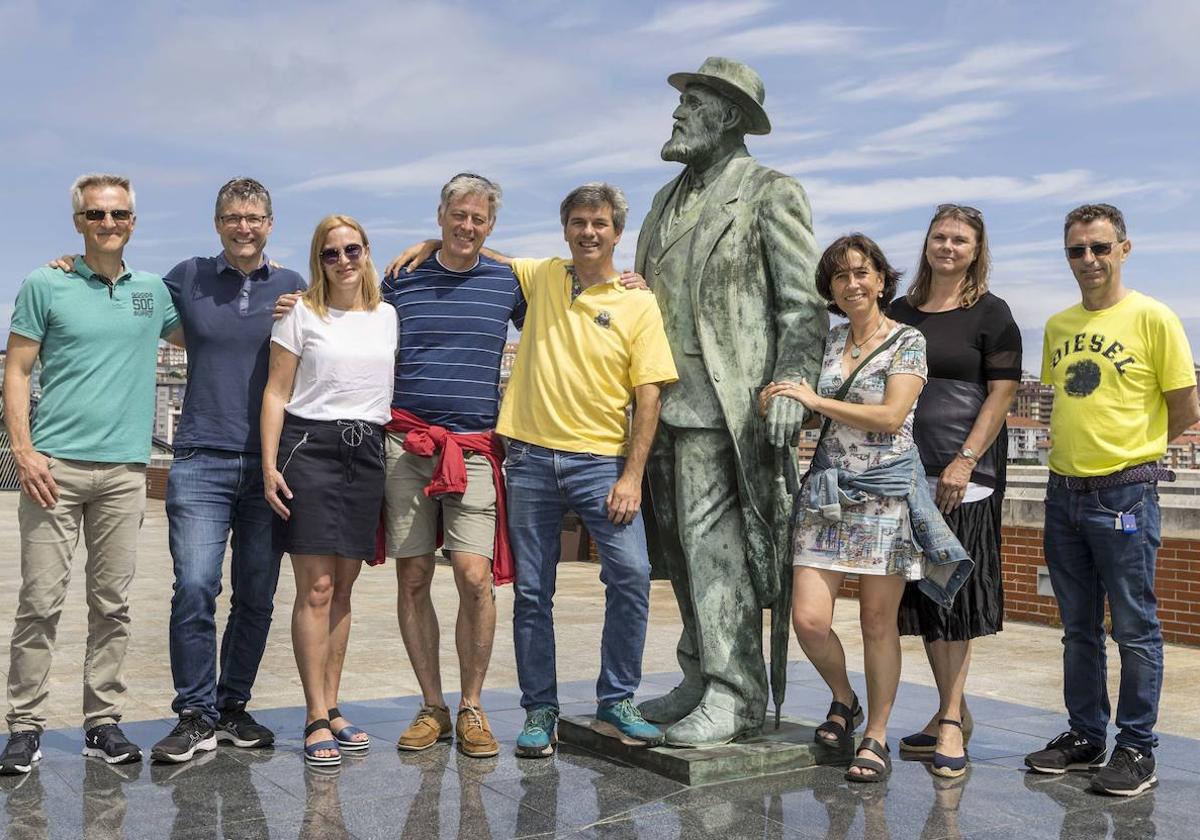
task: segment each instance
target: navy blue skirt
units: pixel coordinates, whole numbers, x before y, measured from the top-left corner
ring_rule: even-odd
[[[367,561],[374,557],[376,535],[384,493],[384,466],[383,431],[381,425],[347,420],[328,421],[310,420],[286,413],[276,461],[294,498],[284,501],[291,514],[289,520],[275,517],[275,536],[278,549],[294,555],[331,555]]]

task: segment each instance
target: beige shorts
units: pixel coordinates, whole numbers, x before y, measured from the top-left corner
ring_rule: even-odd
[[[467,490],[462,496],[449,494],[434,498],[424,495],[424,489],[431,480],[438,456],[424,457],[403,450],[401,436],[389,433],[386,440],[386,469],[384,511],[387,535],[387,557],[406,558],[432,554],[436,547],[438,511],[442,516],[444,548],[493,558],[496,521],[496,494],[491,466],[485,456],[464,452],[467,476]]]

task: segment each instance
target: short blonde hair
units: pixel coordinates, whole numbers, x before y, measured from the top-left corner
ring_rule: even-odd
[[[135,194],[129,178],[121,175],[105,173],[89,173],[78,177],[71,186],[70,194],[73,213],[80,213],[84,208],[83,191],[88,188],[109,186],[122,188],[128,193],[130,200],[130,210],[135,212]]]
[[[313,234],[310,251],[310,284],[303,298],[311,310],[323,319],[327,316],[329,308],[328,280],[320,256],[326,238],[330,231],[340,227],[348,227],[357,231],[366,250],[363,256],[360,295],[361,300],[366,310],[374,310],[381,302],[378,274],[369,253],[369,242],[366,232],[358,221],[347,215],[334,214],[325,217],[318,224]]]

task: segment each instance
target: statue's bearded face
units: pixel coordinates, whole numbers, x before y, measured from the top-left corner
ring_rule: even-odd
[[[675,121],[670,139],[665,143],[661,151],[662,159],[690,164],[708,157],[718,146],[725,130],[724,119],[731,102],[709,88],[698,84],[688,84],[680,95],[680,102],[673,115]]]

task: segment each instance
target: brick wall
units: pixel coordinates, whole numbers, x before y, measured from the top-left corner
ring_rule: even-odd
[[[166,494],[167,479],[169,471],[169,467],[165,467],[149,466],[146,471],[147,491],[147,495],[149,499],[165,500]]]
[[[1166,538],[1158,554],[1155,589],[1159,600],[1158,612],[1165,640],[1170,642],[1200,646],[1200,540]],[[1055,625],[1059,624],[1057,605],[1053,598],[1038,595],[1036,591],[1037,569],[1046,565],[1042,550],[1042,530],[1034,528],[1004,527],[1003,532],[1003,573],[1005,584],[1006,618]]]
[[[1165,641],[1175,643],[1200,646],[1200,540],[1166,538],[1158,554],[1155,589],[1159,600],[1158,611]],[[1045,566],[1042,544],[1042,528],[1005,526],[1002,533],[1002,570],[1005,592],[1005,620],[1024,621],[1055,626],[1061,624],[1055,598],[1037,594],[1038,569]],[[840,591],[841,596],[855,598],[858,594],[857,578],[847,578]]]

